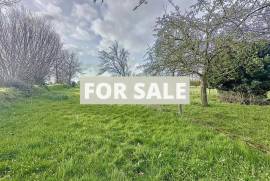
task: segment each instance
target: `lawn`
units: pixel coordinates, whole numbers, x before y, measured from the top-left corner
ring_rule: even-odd
[[[220,103],[217,99],[217,94],[213,89],[210,93],[211,106],[207,108],[202,108],[199,103],[198,89],[192,88],[192,104],[184,107],[184,116],[177,115],[177,106],[119,106],[115,105],[109,106],[79,105],[79,89],[75,88],[69,89],[59,86],[50,88],[50,90],[39,90],[35,97],[27,98],[13,90],[1,89],[0,94],[0,180],[184,180],[270,180],[270,106],[248,106]]]

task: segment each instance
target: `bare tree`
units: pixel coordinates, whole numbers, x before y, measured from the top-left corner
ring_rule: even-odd
[[[66,50],[62,50],[60,54],[59,59],[56,59],[54,62],[52,70],[52,74],[51,76],[55,78],[55,83],[60,84],[65,83],[65,78],[64,80],[65,74],[64,76],[65,63],[66,61],[69,57],[69,52]]]
[[[67,84],[71,85],[72,83],[72,79],[79,73],[81,73],[81,65],[77,56],[74,52],[71,52],[71,53],[67,50],[62,50],[61,53],[60,59],[59,59],[56,61],[55,61],[53,69],[53,75],[55,78],[55,82],[58,83],[63,84]]]
[[[21,0],[0,0],[0,8],[6,6],[11,6],[19,2]]]
[[[99,66],[100,68],[99,75],[104,74],[105,72],[109,73],[113,75],[120,76],[130,76],[131,72],[128,65],[129,53],[126,49],[122,48],[122,50],[119,46],[119,44],[116,40],[110,48],[109,46],[109,51],[105,51],[105,50],[99,52],[99,57],[100,61],[101,61]]]
[[[71,52],[73,53],[68,53],[67,59],[65,61],[64,72],[63,70],[65,77],[66,83],[70,85],[72,84],[72,79],[81,71],[80,64],[79,60],[75,53]]]
[[[62,47],[59,35],[55,33],[50,23],[44,18],[35,16],[31,13],[23,8],[17,9],[12,8],[6,13],[1,13],[0,18],[0,71],[2,82],[18,81],[17,80],[25,82],[29,84],[41,84],[45,82],[49,75],[54,62],[59,59],[59,54]]]

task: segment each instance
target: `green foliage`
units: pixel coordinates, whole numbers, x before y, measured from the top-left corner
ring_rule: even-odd
[[[65,84],[56,84],[48,86],[49,90],[52,91],[63,91],[69,88],[70,88],[70,86]]]
[[[68,95],[56,93],[52,95],[50,94],[46,95],[45,97],[49,99],[49,100],[60,101],[66,100],[70,97],[66,96]]]
[[[199,80],[191,80],[190,83],[191,86],[197,86],[197,87],[201,85],[199,84],[201,84]]]
[[[184,107],[184,115],[180,117],[176,115],[177,106],[162,106],[163,112],[147,106],[136,106],[98,105],[92,106],[79,104],[79,90],[49,86],[49,91],[44,92],[41,96],[30,99],[24,99],[17,102],[10,107],[0,107],[0,179],[7,180],[225,180],[269,180],[270,157],[261,151],[270,150],[269,116],[270,112],[269,106],[264,107],[256,106],[243,106],[235,104],[222,104],[217,101],[217,92],[211,89],[210,96],[212,105],[206,109],[200,106],[199,89],[192,89],[192,104]],[[56,95],[68,95],[69,99],[63,101],[48,99],[47,94]]]
[[[78,84],[74,81],[72,81],[70,86],[73,87],[73,88],[78,86]]]
[[[266,92],[270,90],[270,53],[269,49],[270,45],[264,42],[250,43],[241,43],[229,41],[230,42],[221,42],[218,45],[222,51],[215,59],[213,66],[211,68],[211,72],[209,75],[209,81],[211,86],[221,90],[239,92],[248,95],[262,95],[266,96]]]

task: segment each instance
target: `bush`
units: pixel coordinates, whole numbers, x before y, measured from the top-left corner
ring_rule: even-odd
[[[40,87],[46,90],[49,90],[48,84],[46,83],[42,83],[44,84],[40,85]]]
[[[249,104],[262,105],[270,105],[270,100],[266,98],[264,97],[266,96],[256,96],[249,94],[239,93],[241,92],[225,91],[220,90],[218,91],[219,95],[219,99],[222,101],[230,103],[237,103],[251,105]]]
[[[234,92],[239,95],[246,95],[243,97],[261,97],[266,98],[266,94],[270,89],[270,45],[264,42],[250,43],[228,42],[227,47],[220,55],[216,57],[210,74],[209,79],[210,86],[222,91]]]
[[[22,91],[22,93],[26,96],[31,96],[32,94],[32,87],[33,89],[32,85],[31,85],[19,80],[12,80],[4,84],[7,87],[15,88],[16,89]]]
[[[77,87],[77,83],[74,81],[72,81],[70,86],[74,88],[75,87]]]

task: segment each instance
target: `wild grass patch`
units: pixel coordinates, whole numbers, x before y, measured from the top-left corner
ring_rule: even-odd
[[[0,178],[4,179],[8,178],[14,180],[201,180],[270,180],[270,156],[259,148],[251,146],[245,140],[270,148],[269,118],[270,110],[268,106],[243,106],[235,104],[224,104],[219,102],[214,91],[210,93],[211,104],[210,108],[204,108],[199,105],[198,89],[192,90],[192,104],[184,107],[184,115],[180,116],[176,114],[177,106],[161,106],[160,110],[150,106],[80,105],[79,100],[78,89],[49,88],[49,91],[44,92],[39,96],[33,97],[31,101],[22,100],[12,103],[12,107],[2,110],[0,117],[0,144],[3,145],[0,150]],[[67,99],[61,98],[62,95],[67,95]],[[163,112],[164,107],[167,111]]]

